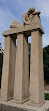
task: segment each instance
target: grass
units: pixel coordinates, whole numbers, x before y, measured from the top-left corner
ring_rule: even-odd
[[[49,111],[49,107],[48,109],[42,110],[45,111]]]

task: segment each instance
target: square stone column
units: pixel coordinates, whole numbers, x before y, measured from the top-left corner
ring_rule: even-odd
[[[29,66],[28,62],[29,64],[28,59],[29,61],[28,52],[28,38],[27,38],[22,34],[18,34],[17,37],[17,43],[16,56],[16,61],[15,74],[15,79],[14,92],[14,99],[19,103],[21,103],[27,100],[29,96]]]
[[[33,31],[35,32],[31,32],[31,62],[30,66],[31,64],[30,69],[30,100],[32,104],[39,105],[43,103],[44,101],[44,79],[43,66],[43,55],[42,42],[42,34],[38,31]]]
[[[14,84],[15,70],[15,64],[16,50],[15,52],[16,46],[16,40],[10,37],[10,36],[6,36],[8,37],[5,37],[5,42],[4,53],[3,66],[2,78],[1,91],[1,95],[4,100],[8,100],[12,98],[13,98],[14,88]]]

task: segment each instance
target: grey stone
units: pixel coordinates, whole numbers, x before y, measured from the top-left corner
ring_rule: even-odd
[[[0,104],[0,111],[35,111],[37,110],[32,110],[19,107],[14,106],[16,107],[9,106],[11,105]]]
[[[37,11],[37,13],[33,7],[31,8],[30,8],[28,12],[23,15],[23,20],[24,24],[19,23],[18,21],[14,20],[10,27],[10,30],[4,32],[3,34],[5,37],[5,43],[4,58],[3,67],[2,80],[2,84],[1,91],[2,99],[6,100],[6,101],[13,98],[16,102],[17,104],[17,101],[20,105],[21,104],[25,102],[29,99],[29,103],[28,105],[40,106],[45,102],[44,97],[44,83],[43,66],[43,59],[42,42],[42,34],[44,34],[44,32],[41,24],[40,15],[39,17],[40,11]],[[28,50],[28,38],[31,34],[31,54],[30,75],[30,85],[29,83],[29,67]],[[17,47],[16,44],[16,38],[17,40]],[[30,86],[30,89],[29,87]]]

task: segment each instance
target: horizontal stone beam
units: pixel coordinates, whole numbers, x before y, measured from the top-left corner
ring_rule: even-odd
[[[30,24],[32,25],[27,25],[23,26],[25,25],[20,25],[19,27],[15,28],[11,28],[10,30],[4,31],[3,36],[7,37],[6,36],[8,35],[17,34],[26,32],[26,36],[29,36],[30,36],[30,33],[27,33],[35,30],[40,30],[43,35],[44,33],[44,31],[41,25],[39,24],[33,25],[35,24]],[[28,34],[29,34],[29,35],[28,35]]]

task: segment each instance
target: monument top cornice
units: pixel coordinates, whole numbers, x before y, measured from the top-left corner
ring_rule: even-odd
[[[43,35],[44,33],[44,31],[41,24],[40,16],[39,16],[41,12],[39,11],[35,11],[35,8],[31,7],[28,11],[29,12],[24,13],[23,16],[23,24],[22,24],[19,22],[15,20],[13,20],[13,22],[10,26],[10,30],[4,31],[3,36],[7,37],[5,36],[16,34],[16,35],[20,33],[22,34],[26,33],[25,34],[26,37],[30,36],[32,31],[36,31],[39,30]]]
[[[3,36],[8,36],[9,35],[22,33],[22,34],[26,32],[26,34],[28,34],[29,33],[28,37],[29,35],[30,37],[30,33],[28,32],[30,32],[40,30],[42,34],[44,34],[44,30],[43,30],[42,26],[36,25],[38,26],[36,26],[32,24],[33,25],[27,25],[23,26],[22,24],[19,28],[13,28],[9,30],[4,31]],[[27,35],[26,35],[26,36],[27,36]]]

